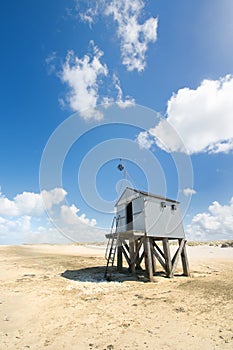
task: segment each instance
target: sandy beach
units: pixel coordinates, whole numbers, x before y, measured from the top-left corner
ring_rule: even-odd
[[[115,274],[111,283],[103,280],[105,263],[104,254],[104,246],[86,245],[70,245],[38,245],[0,246],[0,349],[32,349],[102,350],[167,349],[206,349],[233,349],[233,247],[222,248],[218,246],[200,245],[202,246],[187,246],[191,273],[191,277],[184,277],[179,274],[181,270],[179,265],[176,276],[170,280],[162,275],[155,276],[153,284],[128,275]]]

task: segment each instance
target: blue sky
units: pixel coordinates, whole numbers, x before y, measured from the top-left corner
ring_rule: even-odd
[[[233,137],[233,4],[231,0],[161,0],[147,1],[135,0],[132,4],[129,0],[89,1],[42,0],[36,1],[23,0],[19,2],[5,1],[1,3],[0,24],[1,53],[0,59],[1,94],[0,163],[0,244],[15,244],[25,242],[63,242],[73,240],[104,240],[103,229],[110,224],[112,216],[112,205],[125,185],[124,175],[129,184],[144,190],[150,188],[157,193],[181,199],[187,209],[184,219],[186,234],[189,239],[232,239],[233,215],[232,161]],[[53,159],[42,174],[42,180],[48,185],[43,188],[40,184],[40,167],[43,151],[46,159],[46,144],[56,132],[64,130],[67,121],[75,112],[74,127],[67,129],[65,139],[59,140],[53,154]],[[50,186],[43,176],[53,170],[53,161],[59,159],[66,146],[67,152],[61,171],[63,181]],[[181,156],[183,167],[191,159],[193,172],[193,182],[188,169],[185,183],[178,183],[180,169],[176,169],[176,158]],[[118,155],[128,159],[125,163],[127,174],[117,171]],[[101,197],[107,206],[103,210],[94,204],[96,194]],[[48,219],[42,204],[44,198],[52,223]],[[109,122],[109,115],[114,115],[115,124]],[[67,146],[67,141],[72,135],[74,143]],[[169,125],[173,131],[172,137],[168,132]],[[151,178],[152,173],[156,173],[155,182]],[[143,127],[138,129],[136,121]],[[135,149],[131,152],[131,141]],[[84,199],[88,195],[89,203]],[[124,120],[131,125],[126,126]]]

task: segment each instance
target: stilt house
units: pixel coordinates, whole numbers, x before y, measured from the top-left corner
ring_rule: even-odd
[[[108,246],[106,252],[107,265],[105,277],[110,277],[116,253],[117,255],[117,267],[118,271],[122,270],[122,260],[124,256],[131,272],[134,272],[142,267],[140,265],[143,259],[145,259],[145,266],[151,281],[153,281],[153,276],[156,271],[156,259],[164,269],[168,277],[173,277],[177,265],[179,256],[181,257],[184,275],[189,275],[189,270],[185,244],[186,244],[185,236],[179,206],[179,202],[171,199],[130,188],[126,188],[116,203],[116,214],[114,223],[111,233],[106,235],[109,240]],[[179,246],[172,258],[169,245],[169,240],[177,240]],[[157,246],[158,241],[162,241],[162,247]]]

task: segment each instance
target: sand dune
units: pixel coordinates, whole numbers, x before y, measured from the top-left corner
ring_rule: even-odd
[[[161,275],[155,276],[155,283],[147,283],[129,275],[115,274],[112,283],[103,280],[105,262],[103,246],[86,245],[28,245],[24,246],[0,247],[1,256],[0,283],[0,349],[70,349],[80,350],[93,349],[106,350],[115,349],[119,350],[134,349],[233,349],[233,248],[224,248],[205,245],[188,247],[188,252],[191,270],[191,277],[183,277],[178,274],[172,279],[165,278]]]

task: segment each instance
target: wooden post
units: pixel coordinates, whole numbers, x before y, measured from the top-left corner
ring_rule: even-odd
[[[181,240],[181,242],[172,259],[172,265],[171,276],[173,277],[174,274],[178,263],[179,257],[181,254],[182,248],[183,250],[184,242],[186,240],[182,239],[184,240]]]
[[[152,258],[152,254],[151,249],[150,238],[146,236],[144,242],[145,259],[145,263],[146,269],[148,273],[148,275],[150,282],[153,282],[153,275]]]
[[[130,269],[130,259],[127,253],[128,252],[127,247],[125,249],[125,244],[124,244],[120,247],[122,248],[122,252],[129,266]]]
[[[154,240],[152,237],[150,240],[150,244],[152,257],[152,261],[153,275],[155,274],[156,270],[156,259],[154,253],[153,255],[154,245]]]
[[[130,239],[129,242],[129,247],[130,263],[130,269],[132,273],[135,273],[135,262],[134,258],[135,250],[135,241],[134,239]]]
[[[137,269],[138,263],[140,258],[139,251],[140,248],[142,243],[141,240],[137,240],[139,239],[135,240],[135,255],[136,253],[135,262],[135,269]]]
[[[117,249],[117,270],[118,272],[122,272],[123,266],[123,258],[122,245],[120,244]]]
[[[181,253],[181,258],[183,270],[183,274],[184,276],[188,276],[190,275],[188,259],[187,255],[186,246],[186,240],[184,240],[183,247]],[[181,245],[183,240],[181,239],[179,239],[179,245]]]
[[[166,269],[167,277],[172,277],[172,264],[170,251],[169,242],[168,238],[164,238],[162,239],[163,243],[163,247],[165,259]]]

